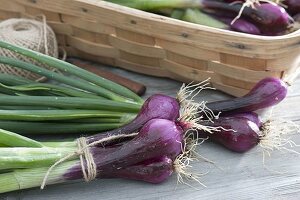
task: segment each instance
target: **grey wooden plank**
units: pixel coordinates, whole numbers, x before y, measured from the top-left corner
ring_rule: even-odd
[[[264,169],[262,161],[262,150],[258,147],[245,154],[239,154],[230,152],[219,146],[209,142],[206,142],[198,148],[198,152],[202,155],[214,161],[219,168],[202,161],[194,163],[193,171],[204,173],[208,172],[208,174],[201,177],[201,182],[208,186],[205,188],[194,182],[188,182],[195,188],[182,184],[178,184],[175,174],[167,181],[161,184],[157,185],[148,184],[140,182],[125,180],[97,180],[90,183],[71,183],[53,186],[49,186],[44,190],[34,189],[19,191],[1,195],[0,199],[47,199],[51,200],[58,199],[89,199],[93,200],[104,199],[108,200],[119,199],[150,199],[184,199],[188,200],[197,199],[206,199],[210,200],[227,199],[271,199],[275,200],[296,199],[300,199],[300,156],[292,153],[276,151],[272,153],[272,157],[266,160],[266,165],[273,170],[284,172],[281,174],[275,173]],[[115,68],[111,68],[98,65],[100,67],[131,78],[137,81],[144,83],[148,89],[145,98],[156,93],[163,93],[168,95],[175,96],[177,91],[182,84],[172,80],[141,75]],[[293,91],[289,93],[289,97],[279,105],[273,109],[273,116],[279,116],[289,120],[293,120],[300,124],[300,80],[299,77],[291,88]],[[205,91],[196,99],[210,101],[230,98],[229,96],[217,91]],[[297,133],[293,138],[296,143],[300,144],[300,137]],[[300,146],[294,149],[300,151]]]

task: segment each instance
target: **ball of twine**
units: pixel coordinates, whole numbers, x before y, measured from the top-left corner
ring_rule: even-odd
[[[45,17],[42,17],[42,22],[36,20],[26,19],[14,19],[16,18],[5,20],[0,23],[0,40],[36,51],[54,57],[58,58],[58,52],[57,41],[55,35],[53,31],[46,23]],[[7,65],[0,64],[0,73],[6,73],[24,77],[33,80],[38,80],[44,77],[34,73]],[[24,56],[18,54],[6,49],[0,48],[0,56],[4,56],[14,58],[40,66],[45,67],[43,68],[51,69],[50,67],[33,60]]]

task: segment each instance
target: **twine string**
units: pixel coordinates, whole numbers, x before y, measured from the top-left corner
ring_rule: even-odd
[[[89,148],[85,147],[87,146],[87,141],[85,137],[82,137],[77,140],[78,148],[78,149],[82,151],[79,155],[80,159],[81,166],[84,178],[86,182],[92,181],[92,180],[96,178],[97,172],[97,167],[94,160]],[[85,164],[84,162],[86,162],[86,166]]]
[[[51,172],[52,172],[55,167],[64,162],[70,159],[75,156],[78,156],[80,159],[80,163],[83,174],[83,176],[86,182],[88,182],[94,180],[97,176],[97,166],[94,160],[93,155],[90,150],[90,147],[92,147],[96,146],[101,143],[115,140],[125,138],[130,138],[134,137],[138,135],[138,133],[133,133],[129,134],[125,134],[113,135],[94,142],[87,144],[87,140],[84,136],[78,139],[77,140],[78,149],[74,152],[70,154],[67,155],[56,162],[48,169],[45,175],[41,185],[41,189],[44,189]]]
[[[58,57],[58,50],[56,37],[52,29],[47,25],[46,21],[46,17],[42,15],[41,20],[25,19],[18,19],[14,18],[3,21],[0,24],[0,40],[5,41],[12,44],[30,49],[35,51],[40,52],[53,57]],[[38,80],[42,78],[42,76],[25,70],[12,67],[8,65],[0,64],[0,72],[14,75],[19,76],[33,80]],[[8,57],[31,63],[48,69],[53,69],[46,65],[33,60],[27,57],[11,51],[0,48],[0,56]]]

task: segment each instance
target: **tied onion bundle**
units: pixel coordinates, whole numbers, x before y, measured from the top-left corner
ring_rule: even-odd
[[[208,103],[202,102],[195,102],[192,97],[196,95],[202,90],[208,87],[208,82],[199,83],[194,86],[188,85],[181,88],[176,98],[160,94],[153,95],[145,101],[129,91],[118,92],[123,88],[115,84],[110,85],[105,79],[97,80],[97,76],[91,75],[84,70],[80,69],[78,74],[76,66],[0,41],[0,47],[16,51],[22,54],[54,66],[76,77],[75,79],[56,72],[46,71],[37,66],[7,58],[0,58],[0,62],[17,67],[22,67],[57,81],[61,84],[37,83],[9,75],[2,74],[0,82],[1,95],[0,126],[0,187],[0,192],[6,192],[10,191],[59,183],[83,178],[88,181],[97,178],[125,178],[144,181],[152,183],[159,183],[167,179],[174,172],[178,172],[180,182],[183,176],[197,180],[197,176],[188,172],[189,162],[193,160],[194,153],[198,136],[209,136],[212,140],[220,143],[230,149],[239,152],[244,152],[259,144],[266,144],[274,135],[268,133],[265,123],[261,123],[254,115],[243,113],[275,105],[285,98],[287,91],[286,85],[280,79],[268,78],[261,81],[246,96],[226,101]],[[70,133],[83,133],[103,132],[98,134],[66,142],[39,142],[9,131],[21,133]],[[189,130],[196,130],[197,134],[190,133]],[[264,131],[260,132],[259,127],[264,127]],[[215,113],[222,112],[219,118]],[[40,132],[34,126],[39,125]]]
[[[189,104],[182,106],[178,99],[158,94],[151,97],[144,102],[142,99],[129,91],[121,91],[122,87],[115,84],[111,85],[104,80],[98,81],[94,76],[81,69],[77,72],[77,67],[38,53],[0,41],[0,46],[37,60],[48,64],[76,77],[77,79],[68,77],[63,74],[49,71],[34,65],[5,57],[0,57],[0,62],[31,71],[46,76],[50,79],[57,81],[60,85],[44,83],[35,83],[25,79],[19,79],[15,76],[2,74],[1,86],[2,90],[0,117],[2,121],[0,137],[0,185],[6,184],[0,191],[5,192],[34,187],[41,185],[42,189],[47,184],[53,184],[71,180],[75,180],[83,178],[88,181],[97,178],[126,178],[155,183],[161,182],[167,178],[175,171],[190,178],[197,178],[185,171],[186,164],[193,160],[190,156],[197,142],[186,137],[188,127],[196,127],[210,132],[215,129],[198,124],[199,120],[190,112],[187,118],[179,109],[183,108],[196,111],[200,106],[189,108]],[[114,130],[67,142],[38,142],[14,133],[10,129],[18,129],[23,133],[39,133],[39,129],[53,133],[53,129],[63,128],[58,133],[78,131],[85,133],[95,131]],[[121,127],[121,120],[126,121],[127,125]],[[36,124],[41,126],[36,129]],[[120,129],[113,129],[120,126]]]
[[[78,149],[76,142],[47,142],[41,143],[8,131],[1,130],[1,140],[2,144],[9,147],[1,147],[0,156],[1,163],[0,170],[6,170],[6,172],[0,173],[0,193],[41,186],[42,189],[47,184],[55,184],[68,181],[83,179],[89,181],[95,178],[124,178],[143,181],[151,183],[159,183],[167,179],[175,171],[182,173],[184,165],[180,164],[182,160],[182,151],[184,143],[184,130],[176,122],[164,119],[152,119],[143,126],[138,133],[106,138],[93,143],[87,143],[86,139],[80,138],[81,145]],[[124,138],[133,138],[125,143],[116,143],[105,148],[101,147],[102,142]],[[85,156],[83,160],[82,156]]]

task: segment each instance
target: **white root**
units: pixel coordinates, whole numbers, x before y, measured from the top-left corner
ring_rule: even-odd
[[[263,124],[262,130],[259,136],[260,136],[260,141],[259,145],[262,149],[263,157],[263,167],[272,172],[274,172],[278,174],[282,174],[282,172],[279,172],[271,169],[267,167],[265,163],[266,157],[266,156],[271,157],[271,152],[275,150],[280,150],[278,151],[285,152],[283,151],[294,153],[300,155],[300,152],[296,151],[291,148],[298,147],[300,146],[300,145],[296,144],[291,138],[291,135],[296,133],[300,133],[300,125],[297,124],[291,121],[287,121],[282,119],[271,119],[273,120],[268,120],[265,122]]]
[[[177,94],[177,99],[178,99],[180,103],[187,101],[187,99],[190,99],[190,101],[193,101],[194,97],[198,95],[202,90],[209,89],[215,90],[215,88],[209,86],[210,84],[209,80],[211,79],[209,78],[199,83],[195,84],[192,83],[192,82],[187,85],[183,84],[180,89],[178,93]]]
[[[204,187],[207,187],[199,180],[201,176],[207,174],[208,172],[203,174],[193,173],[191,169],[192,169],[191,162],[196,161],[203,160],[210,163],[215,164],[214,162],[202,156],[196,152],[196,147],[202,144],[202,143],[209,138],[199,138],[198,131],[205,131],[209,133],[220,131],[223,128],[221,127],[206,126],[200,123],[207,119],[211,122],[218,118],[220,113],[216,114],[206,106],[207,102],[203,101],[199,103],[195,102],[194,99],[200,92],[206,89],[210,89],[215,90],[215,88],[211,87],[209,81],[211,79],[208,79],[196,84],[191,83],[187,85],[183,84],[178,93],[177,98],[179,102],[181,107],[180,112],[180,116],[178,121],[188,124],[188,130],[185,132],[184,141],[182,144],[182,154],[178,155],[174,162],[174,168],[177,173],[177,179],[178,183],[181,183],[194,187],[185,182],[185,179],[189,180],[193,180],[197,182]]]
[[[207,79],[197,84],[189,84],[187,85],[183,84],[179,91],[177,95],[177,98],[179,102],[181,107],[180,112],[180,116],[178,120],[189,124],[190,125],[190,129],[199,130],[203,130],[212,133],[219,130],[220,127],[215,127],[205,126],[200,123],[206,118],[212,122],[216,119],[218,118],[220,113],[216,114],[206,106],[207,102],[203,101],[200,103],[195,103],[194,99],[200,92],[206,89],[210,89],[215,90],[215,88],[208,86],[210,85],[209,80],[211,79]]]
[[[292,141],[290,137],[285,138],[294,133],[300,133],[300,126],[292,121],[288,121],[280,119],[276,119],[274,120],[269,120],[264,123],[260,136],[260,143],[259,145],[266,151],[283,150],[287,150],[287,145],[291,148],[299,146]]]
[[[206,102],[202,102],[198,104],[196,103],[192,103],[181,106],[180,116],[179,121],[186,123],[190,126],[190,129],[197,131],[203,130],[204,131],[210,133],[218,132],[221,128],[222,127],[207,126],[200,123],[204,121],[204,117],[203,114],[207,117],[209,121],[213,122],[214,119],[218,118],[218,115],[216,115],[210,110],[205,106]]]
[[[196,136],[195,138],[193,133],[189,134],[187,130],[187,134],[185,136],[184,141],[182,144],[182,153],[179,155],[177,157],[173,163],[175,173],[176,171],[177,173],[177,183],[180,183],[185,184],[191,187],[193,187],[185,181],[185,179],[189,180],[193,180],[197,182],[204,187],[207,187],[199,180],[202,175],[205,175],[209,172],[200,174],[201,173],[194,173],[190,171],[192,167],[190,163],[196,160],[198,160],[197,155],[196,148],[206,140],[202,140],[199,144],[199,140]]]

